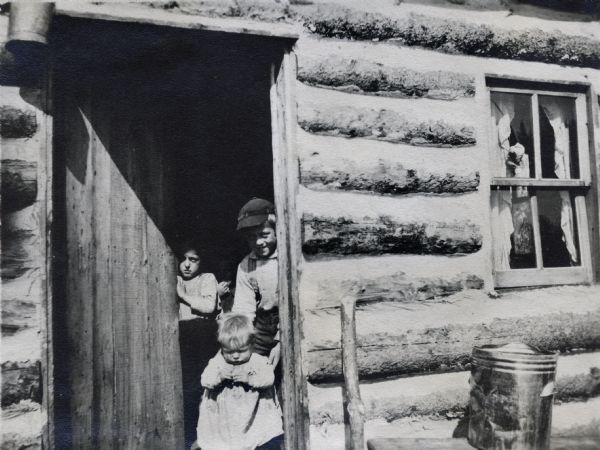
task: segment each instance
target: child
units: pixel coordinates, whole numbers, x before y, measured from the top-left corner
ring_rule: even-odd
[[[278,365],[280,356],[278,300],[278,271],[276,225],[275,207],[272,203],[263,199],[253,198],[242,207],[238,216],[237,230],[243,233],[250,251],[238,266],[236,281],[236,290],[232,308],[232,312],[247,314],[254,322],[256,330],[256,343],[253,351],[261,355],[267,356],[274,367]]]
[[[189,320],[200,316],[205,318],[209,317],[213,319],[216,315],[219,304],[219,298],[226,296],[229,292],[229,288],[228,283],[222,282],[218,284],[215,276],[211,273],[200,273],[201,258],[197,246],[189,243],[186,247],[179,264],[179,274],[177,277],[177,293],[180,303],[180,320]]]
[[[195,440],[195,429],[198,418],[198,403],[201,397],[201,390],[199,380],[199,375],[206,366],[211,356],[217,351],[218,347],[215,337],[217,328],[216,319],[219,307],[219,297],[228,294],[228,287],[226,283],[217,284],[215,276],[211,273],[202,273],[199,246],[193,243],[187,243],[183,245],[178,267],[180,272],[177,278],[177,294],[180,306],[179,336],[181,360],[184,409],[184,421],[186,448]]]
[[[273,385],[274,381],[273,367],[266,358],[253,352],[255,331],[247,314],[225,314],[219,322],[218,339],[221,349],[211,360],[201,376],[201,382],[204,392],[200,405],[197,432],[199,448],[203,450],[259,450],[279,449],[282,442],[282,413],[275,396]]]

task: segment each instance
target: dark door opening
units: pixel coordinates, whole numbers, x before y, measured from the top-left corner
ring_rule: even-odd
[[[273,64],[281,59],[281,46],[266,38],[79,19],[59,18],[52,39],[54,58],[53,90],[54,108],[54,221],[55,265],[54,302],[55,432],[56,448],[185,448],[195,432],[198,404],[194,385],[182,387],[181,358],[192,373],[183,373],[183,383],[195,383],[215,346],[180,351],[177,340],[176,265],[175,252],[181,243],[192,239],[203,244],[203,271],[214,273],[218,280],[234,278],[237,264],[248,251],[235,231],[238,209],[253,195],[273,200],[273,161],[270,94]],[[195,358],[194,364],[186,364],[185,358]]]

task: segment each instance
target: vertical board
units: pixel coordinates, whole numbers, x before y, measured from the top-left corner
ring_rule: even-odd
[[[61,115],[60,144],[65,160],[66,255],[67,259],[65,313],[65,325],[68,335],[67,348],[61,350],[69,353],[70,411],[73,449],[183,449],[183,414],[175,287],[176,265],[166,237],[165,225],[170,213],[170,180],[165,175],[169,163],[160,143],[160,118],[140,101],[145,98],[125,79],[105,81],[91,77],[87,80],[63,79],[56,113]]]
[[[298,292],[301,261],[301,241],[300,218],[296,207],[299,179],[298,160],[295,149],[296,109],[294,89],[296,81],[296,56],[287,48],[281,61],[272,65],[272,81],[270,97],[271,105],[273,162],[275,204],[278,220],[277,230],[278,240],[280,328],[282,347],[284,429],[286,450],[300,450],[308,448],[309,433],[306,383],[302,368],[301,349],[301,311]]]

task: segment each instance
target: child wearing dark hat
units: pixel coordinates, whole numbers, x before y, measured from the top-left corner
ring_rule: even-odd
[[[238,266],[236,281],[236,290],[232,308],[232,312],[246,314],[254,323],[256,330],[254,352],[267,357],[273,366],[277,366],[280,356],[278,297],[278,271],[276,225],[275,207],[271,202],[258,198],[253,198],[242,207],[238,216],[237,230],[243,234],[249,248],[250,252]]]

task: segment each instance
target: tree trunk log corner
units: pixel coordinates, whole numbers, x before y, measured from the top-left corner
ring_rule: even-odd
[[[0,135],[4,138],[31,138],[36,132],[38,127],[35,111],[28,111],[10,106],[0,106]]]
[[[42,392],[40,384],[41,378],[41,372],[40,363],[36,361],[14,362],[9,362],[2,363],[2,408],[17,403],[23,400],[31,400],[40,403]]]
[[[480,251],[482,240],[479,226],[470,222],[443,223],[439,222],[419,223],[401,223],[383,215],[375,219],[367,217],[358,220],[349,218],[316,217],[307,213],[303,217],[303,250],[306,255],[328,254],[333,255],[348,255],[411,254],[467,254]]]
[[[557,313],[519,318],[494,319],[491,323],[479,323],[471,325],[449,325],[442,327],[399,331],[397,335],[386,333],[375,333],[364,336],[359,335],[357,351],[360,377],[370,379],[421,373],[437,373],[470,370],[471,351],[474,345],[501,344],[511,341],[520,341],[534,346],[544,351],[567,351],[577,349],[595,350],[600,349],[600,309],[586,314]],[[339,342],[308,343],[307,360],[307,376],[311,382],[341,381],[342,375],[341,351]],[[381,320],[390,320],[389,312],[384,311]]]
[[[298,108],[298,122],[301,128],[308,132],[321,135],[351,138],[359,137],[395,143],[403,143],[418,146],[447,147],[472,146],[476,144],[474,128],[465,125],[451,124],[441,121],[415,122],[410,120],[394,111],[384,109],[378,110],[367,108],[359,108],[351,106],[341,107],[324,106],[317,109],[307,106]]]
[[[410,304],[426,302],[444,302],[443,297],[468,289],[482,289],[484,285],[483,279],[475,274],[461,273],[448,278],[441,277],[421,278],[407,277],[402,271],[394,274],[373,278],[350,279],[339,282],[327,280],[319,282],[315,291],[316,298],[314,302],[317,309],[339,307],[338,299],[340,295],[346,295],[360,286],[360,290],[357,294],[357,306],[373,303],[388,302],[403,304]]]
[[[1,186],[2,210],[3,214],[13,212],[24,208],[34,203],[37,197],[37,163],[14,159],[3,159],[1,162]]]
[[[339,57],[335,55],[319,58],[301,55],[299,61],[298,80],[308,85],[359,94],[403,98],[425,98],[447,100],[452,100],[462,97],[473,97],[475,93],[475,81],[473,76],[465,74],[447,71],[428,71],[422,72],[403,67],[395,67],[359,59]]]
[[[329,164],[317,157],[313,156],[301,162],[301,183],[310,189],[320,191],[346,191],[369,192],[385,195],[399,195],[411,193],[458,194],[476,191],[480,182],[479,172],[472,172],[468,174],[438,173],[431,173],[426,170],[405,168],[401,164],[380,160],[369,163],[369,167],[363,167],[353,162],[346,160],[340,160]]]

